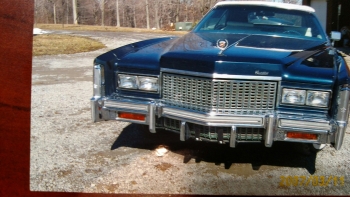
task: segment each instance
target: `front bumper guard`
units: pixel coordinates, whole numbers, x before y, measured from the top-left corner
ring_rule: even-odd
[[[187,123],[192,123],[205,126],[230,127],[230,147],[236,147],[236,131],[238,127],[253,127],[265,129],[264,142],[266,147],[271,147],[274,141],[287,141],[294,142],[317,143],[321,144],[330,143],[334,143],[335,149],[339,150],[343,142],[347,123],[320,119],[306,119],[302,117],[279,114],[276,110],[273,113],[265,115],[243,115],[229,116],[210,114],[203,114],[186,111],[168,107],[156,102],[133,99],[119,99],[91,98],[92,116],[92,120],[96,122],[104,120],[115,120],[148,125],[151,133],[156,133],[156,117],[165,117],[181,121],[180,130],[180,140],[185,141],[190,135]],[[286,131],[293,131],[317,134],[319,136],[317,140],[307,140],[290,138],[286,137]],[[146,118],[142,121],[119,118],[117,112],[127,112],[131,113],[144,114]],[[222,139],[219,134],[218,139],[219,143],[223,143]]]

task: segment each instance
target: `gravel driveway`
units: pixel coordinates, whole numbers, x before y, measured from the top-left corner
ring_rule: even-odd
[[[180,142],[179,135],[169,132],[161,131],[156,134],[142,131],[134,124],[110,121],[106,122],[92,123],[91,120],[89,99],[92,95],[92,60],[98,55],[116,47],[140,40],[157,37],[166,35],[159,35],[135,33],[80,32],[75,31],[57,33],[65,33],[89,36],[103,42],[108,48],[92,52],[69,55],[64,55],[33,57],[31,117],[31,139],[30,190],[35,191],[51,191],[103,193],[186,194],[266,195],[345,195],[350,193],[350,132],[346,133],[345,139],[342,149],[337,151],[328,146],[322,152],[306,155],[296,151],[299,147],[291,143],[274,143],[273,148],[266,148],[259,144],[238,144],[237,148],[233,149],[227,146],[212,143]]]

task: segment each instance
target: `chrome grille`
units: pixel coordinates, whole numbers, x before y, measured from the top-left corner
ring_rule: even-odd
[[[218,131],[221,130],[223,135],[223,140],[228,141],[230,138],[231,127],[215,127],[199,125],[192,123],[187,123],[191,134],[191,138],[195,136],[195,131],[198,130],[200,131],[200,136],[202,140],[206,139],[207,140],[214,141],[218,140]],[[244,128],[238,127],[236,131],[236,140],[239,141],[262,141],[265,130],[264,128],[248,128],[250,127]],[[179,132],[180,131],[180,127],[181,121],[168,118],[164,118],[164,127],[171,130]]]
[[[238,128],[237,131],[237,135],[236,137],[237,141],[259,141],[263,140],[263,136],[264,130],[263,128]]]
[[[168,105],[197,111],[207,112],[211,110],[212,104],[212,81],[207,79],[196,78],[186,77],[175,75],[163,74],[163,81],[162,85],[163,95],[164,102]]]
[[[277,85],[277,82],[271,81],[256,81],[234,80],[219,80],[187,76],[164,73],[162,84],[163,102],[168,105],[171,106],[195,111],[208,113],[213,112],[220,114],[229,114],[241,112],[241,113],[248,114],[264,111],[273,110],[275,105]]]

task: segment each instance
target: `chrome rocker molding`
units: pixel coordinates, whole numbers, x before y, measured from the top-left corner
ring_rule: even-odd
[[[316,119],[304,119],[297,116],[291,117],[279,114],[275,110],[274,114],[262,115],[229,115],[203,114],[186,111],[168,107],[163,105],[160,101],[148,101],[132,99],[126,99],[120,98],[116,99],[104,98],[91,98],[92,114],[92,120],[95,122],[106,120],[116,120],[148,125],[151,133],[156,133],[156,121],[157,117],[161,117],[170,118],[181,122],[180,129],[180,140],[184,141],[188,139],[190,135],[189,130],[188,123],[192,123],[205,126],[231,127],[230,147],[235,147],[237,142],[236,139],[236,132],[238,127],[252,127],[265,129],[264,140],[266,147],[271,147],[274,141],[288,141],[295,142],[318,143],[322,144],[334,142],[337,150],[341,147],[347,123],[345,120],[346,115],[341,114],[344,120],[335,121],[331,121]],[[285,136],[288,131],[304,132],[317,134],[319,136],[317,140],[289,139]],[[118,112],[128,112],[142,114],[146,116],[145,121],[141,121],[118,118]],[[342,99],[350,97],[349,91],[342,93]],[[339,106],[340,109],[346,106]]]

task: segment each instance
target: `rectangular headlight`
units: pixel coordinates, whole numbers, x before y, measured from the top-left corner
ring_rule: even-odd
[[[137,76],[129,75],[120,74],[118,75],[118,79],[119,87],[122,88],[132,89],[136,89],[138,88],[138,84],[136,83],[138,83]]]
[[[157,92],[159,88],[158,78],[156,77],[141,76],[122,74],[118,74],[118,87],[121,88],[132,89],[137,90],[148,91]]]
[[[152,77],[142,77],[140,76],[138,77],[139,81],[139,88],[140,90],[151,91],[158,91],[158,78]]]
[[[328,107],[329,100],[330,98],[330,94],[329,92],[315,91],[307,91],[307,94],[306,105],[320,107]]]
[[[306,90],[290,89],[284,88],[282,92],[282,103],[289,104],[303,105],[305,104],[306,96]]]

